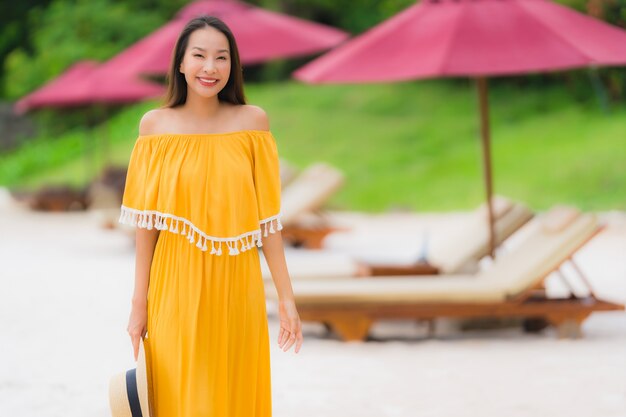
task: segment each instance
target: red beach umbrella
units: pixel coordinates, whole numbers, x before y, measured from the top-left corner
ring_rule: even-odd
[[[311,83],[347,83],[396,81],[436,77],[467,76],[475,78],[477,82],[481,114],[481,131],[486,189],[488,206],[492,257],[494,247],[493,214],[491,208],[492,187],[487,86],[485,77],[508,75],[600,65],[622,65],[626,63],[626,31],[547,0],[424,0],[295,71],[294,78]]]
[[[206,14],[219,17],[231,28],[237,40],[242,64],[253,64],[280,58],[303,56],[313,54],[334,47],[348,37],[346,33],[337,29],[286,15],[269,11],[234,0],[201,0],[192,3],[182,9],[173,20],[111,59],[104,66],[109,71],[136,74],[162,75],[167,73],[173,48],[180,32],[189,20],[199,15]]]
[[[23,97],[15,104],[14,108],[18,113],[22,113],[26,112],[30,109],[48,105],[54,102],[54,100],[64,93],[65,89],[77,80],[81,79],[87,74],[91,72],[97,67],[98,63],[94,61],[81,61],[73,65],[63,73],[56,78],[50,81],[35,91]]]
[[[98,104],[120,104],[138,101],[162,95],[165,88],[158,84],[141,80],[129,75],[104,72],[97,62],[91,61],[82,61],[75,64],[62,74],[39,89],[18,101],[14,107],[16,112],[21,113],[40,108],[49,107],[60,108],[84,106]],[[98,108],[90,108],[89,118],[97,117]],[[91,162],[87,161],[87,171],[91,170]],[[108,151],[105,147],[105,160],[108,156]],[[102,144],[106,147],[106,141]]]
[[[158,84],[145,81],[120,74],[104,73],[95,61],[82,61],[73,65],[64,73],[39,89],[18,101],[15,106],[16,111],[23,112],[44,107],[72,107],[99,103],[114,104],[133,102],[158,96],[163,93],[164,88]]]

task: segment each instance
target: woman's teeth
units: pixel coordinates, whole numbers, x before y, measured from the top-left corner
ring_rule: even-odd
[[[218,80],[216,79],[198,78],[199,81],[202,85],[207,86],[214,86],[216,83],[217,85]]]

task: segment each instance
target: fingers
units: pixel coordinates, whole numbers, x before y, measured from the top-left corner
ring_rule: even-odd
[[[279,337],[279,347],[285,352],[291,348],[295,343],[295,353],[299,352],[302,345],[303,339],[301,328],[301,324],[299,319],[292,319],[289,323],[288,328],[281,327]]]
[[[286,330],[282,327],[280,327],[278,339],[278,343],[280,347],[281,346],[283,342],[283,338],[285,338]]]
[[[135,336],[131,336],[132,344],[133,344],[134,358],[136,362],[138,357],[139,343],[139,336],[137,335]]]
[[[289,336],[289,330],[282,327],[281,326],[279,337],[278,344],[281,349],[288,340]]]
[[[295,353],[297,353],[299,352],[303,342],[303,336],[301,330],[299,330],[297,335],[296,336],[296,342]]]
[[[296,335],[297,334],[291,333],[289,337],[287,342],[283,348],[283,352],[284,350],[285,352],[290,349],[292,345],[296,342]]]
[[[147,328],[143,328],[138,330],[136,329],[130,329],[129,328],[128,333],[131,339],[131,341],[133,348],[133,352],[135,361],[136,361],[138,357],[139,345],[140,339],[144,337],[147,332]]]

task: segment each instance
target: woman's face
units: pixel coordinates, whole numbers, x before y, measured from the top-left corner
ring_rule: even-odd
[[[206,98],[216,96],[224,88],[228,81],[231,68],[231,58],[228,40],[224,34],[211,27],[196,30],[191,33],[183,59],[179,69],[185,76],[188,94],[195,94]]]

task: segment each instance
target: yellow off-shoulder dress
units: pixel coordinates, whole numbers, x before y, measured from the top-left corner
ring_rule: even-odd
[[[151,266],[147,302],[147,333],[144,341],[149,382],[152,417],[270,417],[271,411],[270,355],[265,298],[258,247],[262,246],[262,237],[280,230],[280,184],[278,154],[274,136],[268,131],[247,130],[227,133],[205,134],[164,134],[139,136],[131,155],[119,222],[142,228],[160,230]]]

